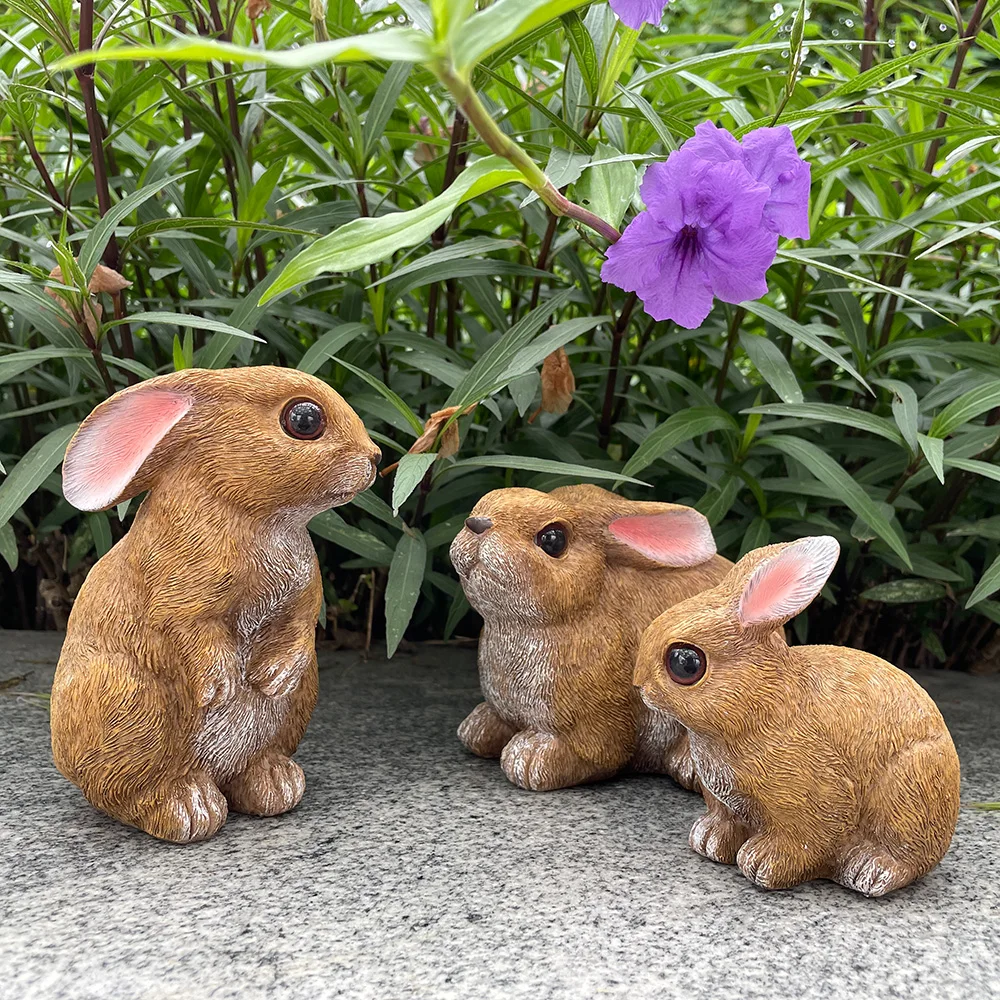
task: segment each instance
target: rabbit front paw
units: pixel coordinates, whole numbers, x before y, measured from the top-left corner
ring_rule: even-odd
[[[198,679],[195,692],[198,705],[204,708],[216,707],[229,701],[235,696],[241,681],[240,673],[224,661],[215,664],[202,676]]]
[[[846,887],[870,897],[880,897],[911,882],[913,875],[896,860],[888,855],[880,854],[870,848],[857,850],[846,862],[837,881]]]
[[[701,855],[719,863],[731,865],[736,863],[737,854],[742,845],[747,841],[748,833],[744,825],[737,820],[709,811],[694,823],[689,836],[689,844],[692,849]]]
[[[513,736],[505,746],[501,755],[501,766],[510,781],[521,788],[534,791],[546,791],[575,785],[607,776],[605,772],[576,755],[560,737],[551,734],[531,731],[522,731]]]
[[[799,850],[792,843],[771,834],[761,834],[752,837],[739,848],[736,857],[736,863],[746,878],[760,887],[768,889],[787,889],[806,881],[812,876]]]
[[[236,812],[257,816],[275,816],[290,811],[298,804],[304,794],[305,780],[303,770],[296,762],[285,756],[277,753],[266,753],[251,764],[246,770],[226,784],[223,789],[231,808]]]
[[[167,791],[165,799],[157,795],[155,805],[142,811],[136,824],[147,833],[159,839],[180,843],[206,840],[214,836],[225,823],[228,815],[228,807],[226,799],[212,780],[203,774],[193,774],[183,779]]]
[[[470,752],[484,758],[499,758],[505,746],[514,734],[514,730],[487,702],[482,702],[469,714],[459,727],[457,734],[459,739]]]

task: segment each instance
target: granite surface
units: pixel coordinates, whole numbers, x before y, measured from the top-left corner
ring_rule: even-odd
[[[932,1000],[1000,998],[1000,813],[963,808],[955,843],[940,867],[925,880],[881,900],[867,900],[827,882],[776,894],[758,890],[731,869],[693,855],[685,841],[699,801],[662,778],[646,777],[545,794],[522,792],[506,782],[497,764],[469,757],[453,737],[456,726],[478,699],[473,651],[431,646],[387,662],[346,653],[323,653],[320,705],[298,755],[308,777],[305,800],[293,814],[265,821],[233,816],[216,840],[184,847],[164,844],[101,817],[52,767],[45,699],[60,641],[58,635],[0,632],[0,680],[27,675],[17,686],[0,689],[0,997],[6,1000],[174,998],[460,1000],[628,997],[763,1000],[822,998],[915,998]],[[933,675],[920,678],[936,697],[953,732],[964,768],[963,802],[1000,798],[1000,678]]]

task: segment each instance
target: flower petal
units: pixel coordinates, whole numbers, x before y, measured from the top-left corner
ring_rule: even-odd
[[[767,186],[756,182],[741,162],[727,161],[712,164],[700,173],[694,195],[697,208],[694,223],[702,228],[743,230],[761,225],[763,209],[771,192]]]
[[[710,121],[704,121],[695,128],[695,135],[684,143],[684,149],[712,162],[743,161],[743,151],[739,143],[727,130],[717,127]]]
[[[619,240],[607,248],[607,257],[601,269],[601,279],[625,290],[638,292],[640,288],[656,280],[660,270],[658,260],[661,251],[672,243],[676,234],[660,225],[648,211],[638,214],[627,227]]]
[[[670,319],[685,328],[694,329],[701,325],[712,309],[712,293],[700,254],[697,249],[686,252],[682,251],[683,240],[678,236],[674,245],[659,255],[659,273],[656,280],[638,289],[638,293],[649,316],[656,320]]]
[[[760,128],[748,134],[743,141],[744,158],[748,169],[755,179],[768,186],[771,192],[763,213],[765,224],[775,232],[790,238],[808,238],[810,234],[808,210],[811,176],[811,166],[799,156],[791,131],[785,125],[773,128]]]
[[[775,259],[777,247],[777,234],[761,228],[749,228],[741,230],[703,230],[700,235],[700,246],[703,264],[711,290],[715,296],[724,301],[734,303],[761,298],[767,291],[766,272]]]
[[[638,31],[646,22],[657,26],[661,22],[663,14],[669,0],[610,0],[611,8],[624,24]]]

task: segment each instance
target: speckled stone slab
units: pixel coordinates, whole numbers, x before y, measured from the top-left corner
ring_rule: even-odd
[[[73,998],[224,1000],[355,998],[359,1000],[502,1000],[603,997],[768,1000],[821,998],[973,1000],[1000,996],[1000,815],[964,807],[953,849],[932,876],[883,900],[867,900],[827,882],[776,894],[757,890],[733,869],[696,857],[685,842],[700,801],[664,779],[646,776],[547,794],[524,793],[506,782],[497,764],[466,755],[453,733],[478,696],[473,652],[432,646],[387,662],[346,653],[323,654],[320,705],[298,755],[308,777],[304,802],[293,814],[267,821],[234,816],[213,842],[185,847],[169,846],[103,818],[54,770],[49,749],[46,702],[30,692],[47,690],[58,651],[58,636],[0,632],[0,679],[28,675],[18,687],[0,692],[0,998],[22,1000]],[[963,801],[1000,800],[1000,680],[936,674],[919,678],[934,693],[958,744],[964,771]]]

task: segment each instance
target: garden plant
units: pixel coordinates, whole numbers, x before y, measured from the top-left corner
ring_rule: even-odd
[[[96,404],[125,385],[182,367],[270,364],[296,367],[324,378],[358,410],[386,458],[376,487],[311,523],[323,569],[327,634],[385,635],[391,654],[403,638],[473,636],[477,625],[448,562],[448,546],[479,496],[497,487],[595,482],[633,497],[692,504],[708,516],[724,556],[808,534],[835,535],[844,553],[821,599],[791,623],[795,640],[857,645],[903,666],[1000,667],[1000,465],[1000,230],[1000,0],[815,0],[784,5],[736,0],[309,0],[81,0],[9,0],[0,14],[0,455],[1,626],[60,628],[88,567],[127,530],[138,503],[84,516],[63,499],[58,466],[77,424]]]

